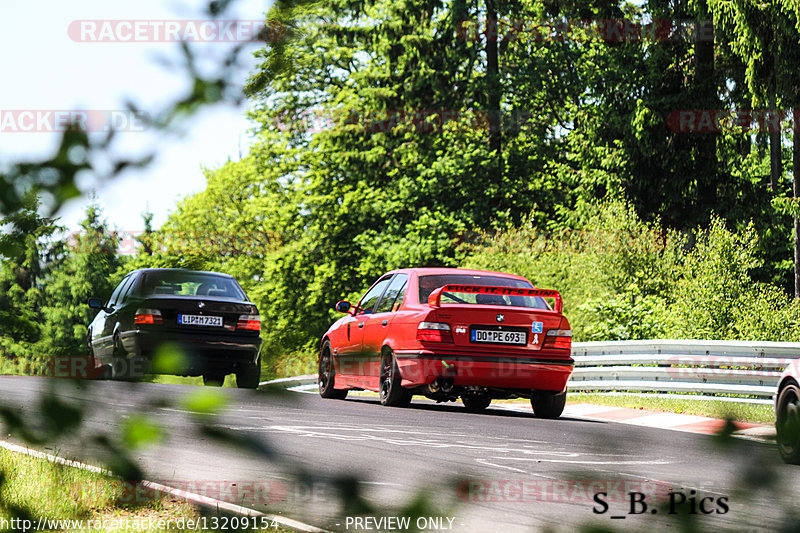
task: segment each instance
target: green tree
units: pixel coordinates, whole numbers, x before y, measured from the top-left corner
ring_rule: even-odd
[[[23,372],[32,371],[36,352],[30,345],[40,340],[41,332],[43,293],[43,279],[47,274],[49,262],[58,254],[59,245],[48,241],[60,229],[52,218],[42,217],[39,213],[40,204],[35,195],[29,194],[22,203],[22,207],[0,220],[0,227],[7,228],[0,236],[0,292],[3,296],[0,300],[0,354],[4,370],[13,370],[15,366]]]
[[[89,205],[86,210],[86,218],[80,223],[82,230],[73,236],[74,242],[68,244],[69,253],[53,267],[44,285],[45,302],[42,308],[43,323],[41,340],[37,347],[46,357],[80,355],[86,353],[87,327],[94,315],[94,311],[87,306],[87,299],[94,296],[107,299],[119,279],[118,272],[121,260],[117,257],[118,237],[108,226],[102,215],[101,209],[96,205]]]

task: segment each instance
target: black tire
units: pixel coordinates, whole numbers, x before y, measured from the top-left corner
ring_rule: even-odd
[[[778,449],[781,456],[786,463],[793,464],[800,464],[800,388],[797,383],[792,382],[781,388],[776,404],[776,424]]]
[[[401,385],[401,378],[399,370],[393,354],[390,350],[385,350],[381,358],[380,381],[380,401],[382,405],[394,407],[404,407],[410,405],[412,398],[412,393]]]
[[[467,394],[469,395],[462,395],[461,400],[466,410],[475,413],[482,412],[491,404],[491,396],[483,395]]]
[[[113,339],[112,356],[110,376],[111,380],[130,380],[131,378],[130,360],[127,358],[119,336],[115,335]]]
[[[552,419],[558,418],[563,412],[566,401],[566,392],[558,393],[547,391],[540,391],[531,397],[532,408],[535,416],[539,418]]]
[[[91,363],[91,367],[88,372],[87,379],[107,380],[111,378],[111,373],[112,369],[111,365],[103,365],[95,353],[91,343],[91,330],[89,330],[87,341],[88,355],[89,357],[88,361]]]
[[[213,372],[208,372],[203,374],[203,382],[205,386],[220,387],[223,385],[226,375],[225,373],[218,371]]]
[[[238,388],[257,389],[259,385],[261,376],[261,360],[260,356],[255,363],[247,365],[247,366],[236,371],[236,382]]]
[[[323,345],[320,352],[318,371],[318,388],[320,396],[327,399],[345,399],[348,393],[348,389],[335,389],[335,368],[333,362],[330,344],[326,341]]]

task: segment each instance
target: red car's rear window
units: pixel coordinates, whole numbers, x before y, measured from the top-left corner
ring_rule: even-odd
[[[426,303],[430,294],[436,289],[445,285],[456,284],[524,288],[533,288],[529,282],[517,279],[497,276],[460,274],[446,274],[442,275],[435,275],[419,276],[419,302]],[[442,293],[441,303],[454,303],[482,305],[498,305],[524,307],[538,309],[549,309],[547,304],[541,297],[510,296],[482,294]]]

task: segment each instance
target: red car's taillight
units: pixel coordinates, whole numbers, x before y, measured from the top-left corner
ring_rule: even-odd
[[[241,315],[238,320],[237,325],[237,329],[251,330],[256,331],[260,331],[261,328],[260,315]]]
[[[160,311],[156,309],[151,309],[141,308],[136,310],[134,317],[134,324],[162,324],[163,322],[162,316]]]
[[[450,325],[446,323],[430,322],[421,322],[418,327],[417,336],[417,341],[430,342],[445,342],[452,343],[453,339]]]
[[[549,348],[554,349],[571,349],[572,332],[568,329],[552,329],[547,331],[542,348],[545,349]]]

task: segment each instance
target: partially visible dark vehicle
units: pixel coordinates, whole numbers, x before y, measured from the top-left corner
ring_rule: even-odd
[[[159,348],[169,344],[185,354],[185,361],[177,368],[158,371],[185,376],[202,376],[206,385],[221,385],[227,373],[235,373],[238,388],[257,388],[260,377],[260,317],[256,305],[249,301],[244,291],[232,276],[226,274],[175,269],[141,269],[130,272],[115,289],[106,304],[97,298],[89,298],[89,306],[100,311],[87,329],[90,353],[105,375],[114,379],[128,379],[151,371],[153,357]]]
[[[791,364],[785,369],[779,381],[776,394],[774,398],[774,405],[776,417],[777,444],[780,455],[786,463],[795,464],[800,464],[800,363],[794,359]]]

